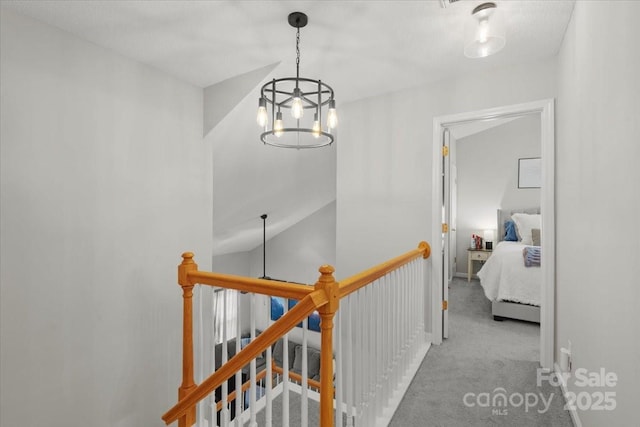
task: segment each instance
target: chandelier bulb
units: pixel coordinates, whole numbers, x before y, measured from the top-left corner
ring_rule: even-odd
[[[302,96],[300,89],[296,88],[293,93],[293,97],[291,107],[291,112],[292,116],[296,119],[300,119],[304,114],[304,109],[301,96]]]
[[[319,138],[321,131],[320,123],[318,119],[318,113],[315,113],[314,116],[314,120],[312,128],[312,133],[315,138]]]
[[[477,41],[482,44],[486,43],[488,39],[489,31],[489,23],[487,18],[479,20],[478,30]]]
[[[283,134],[283,130],[284,126],[283,125],[282,114],[279,110],[276,114],[276,119],[273,127],[275,137],[279,137]]]
[[[337,127],[338,121],[337,114],[335,106],[335,100],[331,100],[329,103],[329,106],[327,118],[327,127],[332,129],[336,127]]]
[[[258,125],[262,128],[266,127],[268,120],[267,110],[266,107],[266,101],[262,96],[259,100],[259,104],[257,116],[257,121]]]

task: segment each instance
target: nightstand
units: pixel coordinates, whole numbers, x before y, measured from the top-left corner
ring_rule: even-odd
[[[470,282],[472,274],[473,261],[479,261],[484,262],[488,260],[492,253],[492,251],[490,250],[478,249],[480,250],[472,249],[468,249],[468,282]]]

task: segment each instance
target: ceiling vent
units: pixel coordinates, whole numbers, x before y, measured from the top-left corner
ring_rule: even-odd
[[[459,1],[461,0],[440,0],[440,3],[442,8],[446,8],[450,5]]]

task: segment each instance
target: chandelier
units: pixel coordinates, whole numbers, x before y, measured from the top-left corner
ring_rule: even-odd
[[[277,147],[301,149],[306,148],[317,148],[332,144],[335,139],[334,133],[337,125],[337,117],[335,105],[334,92],[330,86],[320,80],[316,80],[300,77],[299,71],[300,65],[300,28],[305,27],[309,21],[306,14],[299,12],[294,12],[288,15],[288,23],[296,29],[296,77],[274,79],[262,86],[259,101],[257,120],[258,124],[263,130],[260,137],[263,143]]]

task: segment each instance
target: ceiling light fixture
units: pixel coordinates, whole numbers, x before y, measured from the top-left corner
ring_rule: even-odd
[[[328,85],[320,80],[316,80],[300,77],[299,73],[300,63],[300,28],[305,27],[309,21],[306,14],[299,12],[295,12],[288,15],[288,23],[296,29],[296,77],[274,79],[262,86],[257,118],[258,125],[264,130],[260,137],[263,143],[277,147],[301,149],[306,148],[317,148],[332,144],[335,140],[334,132],[337,125],[337,116],[333,89]],[[282,110],[290,110],[290,117],[283,118]],[[305,110],[311,110],[311,114],[305,114]],[[326,120],[325,127],[321,124]]]
[[[505,30],[501,15],[497,11],[496,3],[490,2],[481,4],[473,9],[472,13],[473,19],[467,28],[465,39],[464,55],[470,58],[480,58],[488,56],[498,52],[504,47],[506,43]]]

